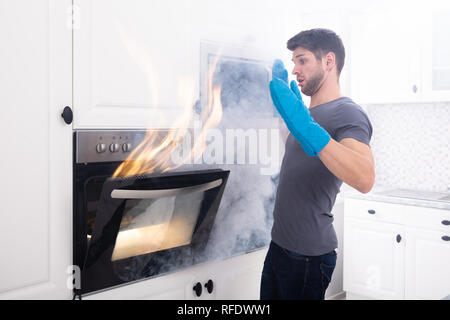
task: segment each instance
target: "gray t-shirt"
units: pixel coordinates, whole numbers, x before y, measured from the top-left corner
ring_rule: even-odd
[[[330,252],[338,247],[336,234],[332,223],[334,219],[331,212],[342,183],[334,174],[330,172],[318,157],[311,157],[306,154],[300,144],[290,133],[286,141],[285,154],[282,163],[274,210],[274,221],[271,234],[274,242],[284,248],[303,255],[316,256]],[[372,127],[370,121],[362,108],[347,97],[342,97],[330,102],[322,104],[310,109],[310,113],[314,120],[326,130],[334,140],[339,141],[345,138],[352,138],[369,145],[372,134]]]

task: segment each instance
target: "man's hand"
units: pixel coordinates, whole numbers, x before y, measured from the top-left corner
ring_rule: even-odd
[[[280,60],[275,60],[272,70],[272,79],[270,83],[270,91],[273,102],[278,111],[284,120],[288,128],[292,134],[300,143],[306,153],[310,156],[318,156],[318,153],[327,145],[330,140],[330,136],[327,131],[317,124],[311,116],[308,109],[303,103],[299,89],[295,81],[291,81],[289,89],[288,82],[288,74],[283,64]]]

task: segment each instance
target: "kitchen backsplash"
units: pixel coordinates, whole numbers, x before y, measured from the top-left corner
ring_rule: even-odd
[[[450,183],[450,102],[435,102],[429,103],[379,104],[363,105],[363,108],[367,111],[373,127],[373,134],[371,144],[375,160],[376,180],[376,185],[434,191],[446,191]]]

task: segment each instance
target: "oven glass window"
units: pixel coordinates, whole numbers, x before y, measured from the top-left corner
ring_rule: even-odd
[[[199,215],[204,192],[182,195],[152,199],[133,199],[127,200],[119,231],[111,259],[112,261],[173,248],[190,244],[192,237]]]

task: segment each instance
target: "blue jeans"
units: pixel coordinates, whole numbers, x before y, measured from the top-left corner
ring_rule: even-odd
[[[336,264],[337,255],[335,251],[319,256],[309,256],[301,255],[285,249],[271,241],[265,260],[261,278],[260,297],[261,300],[274,300],[278,299],[293,300],[324,300],[325,296],[325,292],[331,280],[332,274],[335,268]]]

